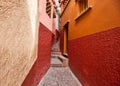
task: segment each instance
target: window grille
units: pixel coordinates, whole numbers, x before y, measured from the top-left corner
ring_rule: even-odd
[[[49,0],[46,0],[46,12],[51,19],[51,4]]]

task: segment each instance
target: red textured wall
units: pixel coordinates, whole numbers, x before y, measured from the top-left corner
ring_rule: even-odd
[[[69,50],[68,54],[69,56],[70,66],[72,70],[79,79],[83,84],[85,86],[120,86],[120,27],[116,28],[113,28],[109,30],[97,33],[90,35],[75,39],[71,40],[69,40]]]
[[[47,29],[44,25],[40,23],[39,35],[38,39],[39,37],[38,46],[38,57],[36,61],[30,71],[23,83],[22,86],[37,86],[37,85],[42,77],[46,72],[48,69],[50,65],[51,50],[52,38],[52,34],[53,36],[52,32]]]
[[[64,30],[63,28],[60,32],[60,50],[63,55],[64,49]]]
[[[54,32],[53,39],[53,44],[55,44],[59,39],[60,32],[56,29]]]

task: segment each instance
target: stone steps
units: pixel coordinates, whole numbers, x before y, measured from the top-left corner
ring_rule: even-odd
[[[68,58],[65,57],[61,55],[59,57],[58,55],[58,60],[59,58],[62,63],[63,68],[64,67],[68,66]]]
[[[61,55],[61,52],[52,52],[51,55],[51,57],[56,58],[60,55]]]
[[[68,58],[65,57],[61,55],[60,55],[55,58],[51,58],[51,67],[67,67],[68,65]]]

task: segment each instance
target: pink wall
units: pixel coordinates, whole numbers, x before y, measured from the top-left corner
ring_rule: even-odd
[[[47,71],[50,65],[51,51],[52,44],[53,38],[53,31],[52,33],[53,29],[52,30],[53,26],[53,21],[54,21],[52,17],[53,13],[53,5],[51,1],[51,6],[52,4],[51,13],[51,19],[46,12],[46,0],[39,0],[39,20],[40,24],[39,28],[38,43],[38,56],[35,63],[34,64],[29,72],[29,73],[23,83],[22,86],[37,86],[37,85],[41,79]]]
[[[52,31],[53,25],[52,27],[53,23],[53,15],[52,17],[53,13],[53,4],[51,0],[50,1],[52,6],[51,7],[51,18],[49,18],[49,17],[46,13],[46,0],[40,0],[39,3],[39,12],[40,16],[39,17],[39,21],[43,24],[51,31]]]
[[[23,86],[37,86],[37,85],[42,77],[46,72],[48,69],[50,65],[51,50],[52,40],[53,33],[52,35],[51,31],[48,30],[44,25],[40,23],[39,32],[39,34],[38,39],[39,37],[38,44],[38,55],[37,59],[29,73],[26,78],[22,85]]]
[[[69,45],[68,50],[69,50],[68,54],[69,56],[70,66],[72,70],[79,79],[82,82],[83,86],[120,86],[120,27],[116,27],[118,28],[113,28],[109,30],[97,33],[83,37],[71,40],[69,40]]]

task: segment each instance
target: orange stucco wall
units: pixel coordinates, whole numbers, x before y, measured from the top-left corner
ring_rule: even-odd
[[[66,37],[66,30],[64,28],[64,52],[62,53],[66,53],[66,45],[67,47],[66,40],[67,40]]]
[[[118,0],[105,0],[101,2],[101,0],[87,0],[89,1],[88,4],[90,6],[92,6],[92,9],[87,12],[83,15],[76,21],[75,20],[76,17],[80,14],[78,6],[79,6],[77,1],[77,3],[76,4],[75,0],[70,0],[70,2],[68,6],[63,14],[62,16],[61,14],[61,29],[67,21],[70,21],[69,28],[69,40],[73,39],[87,35],[92,34],[94,33],[103,31],[108,29],[111,28],[115,27],[120,26],[120,10],[119,12],[120,4],[119,6],[120,1]]]
[[[119,12],[120,4],[119,6],[120,0],[102,0],[104,1],[98,0],[89,0],[88,5],[93,7],[85,13],[81,16],[80,16],[78,20],[74,20],[80,15],[80,8],[78,8],[79,4],[74,1],[76,0],[70,0],[70,1],[67,8],[66,9],[61,15],[61,41],[61,45],[62,49],[65,48],[65,42],[63,45],[63,32],[65,32],[65,29],[64,31],[63,27],[69,20],[68,37],[68,53],[69,65],[71,69],[73,72],[81,82],[83,85],[84,86],[120,86],[120,73],[119,75],[120,67],[120,52],[119,48],[120,44],[120,10]]]

